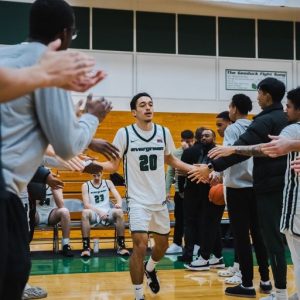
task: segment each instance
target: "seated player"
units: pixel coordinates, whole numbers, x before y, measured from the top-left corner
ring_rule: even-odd
[[[120,195],[112,182],[113,181],[102,179],[102,173],[93,174],[93,180],[85,182],[82,186],[82,197],[84,205],[84,209],[82,213],[82,228],[83,246],[82,257],[91,257],[90,238],[90,224],[101,224],[107,226],[115,223],[117,232],[117,242],[118,246],[117,250],[117,254],[123,256],[128,256],[130,252],[126,249],[124,235],[125,228],[124,221],[124,217],[122,209],[122,199]],[[117,202],[112,209],[110,206],[109,192],[111,191]]]
[[[67,257],[73,257],[73,253],[69,244],[70,228],[70,214],[68,209],[64,207],[63,193],[61,188],[57,189],[52,189],[47,184],[46,191],[46,198],[36,201],[36,207],[35,224],[38,225],[44,224],[49,225],[54,225],[60,223],[62,230],[62,236],[63,234],[62,243],[62,254]]]

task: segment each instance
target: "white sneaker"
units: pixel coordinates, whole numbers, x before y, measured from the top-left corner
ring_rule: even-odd
[[[220,269],[225,268],[225,263],[224,265],[223,257],[218,258],[216,257],[214,256],[216,255],[211,255],[210,259],[209,260],[209,264],[211,268]]]
[[[37,299],[46,298],[47,296],[47,291],[44,290],[44,289],[37,286],[31,286],[28,284],[27,283],[23,293],[22,298],[22,300]]]
[[[200,246],[195,244],[194,247],[193,252],[193,256],[198,256],[198,252],[200,248]]]
[[[276,296],[275,293],[272,293],[267,296],[259,299],[262,300],[276,300]]]
[[[236,285],[238,285],[242,283],[242,275],[240,271],[236,272],[235,273],[233,276],[226,279],[225,280],[224,282],[227,284]]]
[[[234,276],[235,273],[239,271],[239,265],[236,263],[235,262],[233,266],[229,266],[227,269],[219,271],[218,274],[218,276],[223,277],[230,277]]]
[[[188,264],[184,264],[184,268],[185,267],[190,270],[199,271],[203,271],[208,270],[210,269],[209,260],[205,260],[200,255],[196,260],[192,261],[188,266]]]
[[[178,244],[172,243],[168,248],[166,252],[166,254],[178,254],[182,253],[182,247],[177,245]]]

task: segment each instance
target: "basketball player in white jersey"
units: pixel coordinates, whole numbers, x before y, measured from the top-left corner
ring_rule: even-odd
[[[146,274],[148,285],[153,293],[158,293],[160,289],[160,285],[156,274],[155,267],[159,260],[163,257],[168,246],[168,237],[170,229],[170,223],[168,210],[166,204],[165,171],[164,166],[165,162],[175,168],[185,171],[193,169],[193,166],[184,163],[172,155],[174,148],[173,140],[168,129],[153,123],[153,101],[150,95],[146,93],[141,93],[134,96],[130,104],[132,114],[136,120],[135,124],[119,129],[116,135],[113,144],[120,150],[120,157],[123,157],[124,163],[124,168],[127,190],[127,198],[129,210],[129,220],[133,243],[133,251],[130,261],[130,274],[134,289],[136,300],[144,299],[143,284],[143,279],[144,273]],[[115,172],[119,167],[121,159],[117,159],[109,162],[100,163],[104,170],[110,172]],[[144,263],[147,247],[149,233],[153,234],[155,244],[148,262]]]
[[[70,228],[70,214],[68,209],[64,207],[63,193],[61,188],[57,189],[53,189],[47,185],[46,194],[46,198],[36,201],[36,212],[35,221],[36,225],[44,224],[49,225],[54,225],[60,223],[62,230],[62,236],[63,234],[62,243],[63,247],[62,254],[67,257],[73,257],[73,253],[71,252],[71,248],[69,244]]]
[[[126,248],[124,234],[125,230],[124,217],[122,207],[122,199],[120,195],[112,182],[113,181],[102,179],[102,173],[93,174],[93,180],[85,182],[82,186],[82,197],[84,205],[84,209],[82,212],[82,228],[83,246],[82,257],[91,257],[90,238],[90,224],[100,224],[107,226],[115,223],[117,232],[117,254],[123,256],[129,256],[129,252]],[[110,202],[110,191],[116,200],[116,204],[111,209]]]

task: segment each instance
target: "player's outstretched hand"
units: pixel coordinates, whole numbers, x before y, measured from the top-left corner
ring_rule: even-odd
[[[188,173],[188,177],[192,182],[196,181],[196,183],[201,183],[199,182],[205,183],[209,182],[209,177],[210,171],[207,165],[205,164],[194,164],[192,168]]]
[[[112,104],[111,101],[107,101],[106,99],[102,97],[102,98],[94,100],[91,100],[87,101],[86,106],[86,111],[91,114],[92,114],[98,118],[99,122],[101,122],[105,119],[106,115],[110,112],[112,108]]]
[[[217,158],[229,156],[233,154],[234,154],[234,147],[228,146],[219,146],[214,148],[209,151],[208,156],[209,157],[213,159],[217,159]]]
[[[74,91],[83,92],[90,88],[106,77],[105,72],[99,71],[92,73],[93,68],[95,65],[95,59],[87,54],[75,51],[56,51],[61,46],[61,40],[58,39],[49,44],[47,51],[43,55],[40,60],[38,66],[44,79],[44,86],[47,87],[54,86]]]
[[[62,189],[64,187],[64,183],[57,178],[58,177],[51,173],[50,173],[47,178],[46,181],[47,185],[48,185],[53,189]]]
[[[113,160],[119,158],[119,151],[115,146],[108,142],[102,139],[100,139],[96,138],[98,139],[93,139],[89,146],[89,149],[96,152],[103,154],[106,158],[110,160],[113,159]]]
[[[292,142],[292,140],[290,140],[282,136],[275,136],[269,135],[269,137],[272,141],[263,145],[262,145],[261,149],[263,153],[271,157],[276,157],[285,155],[291,151],[290,147]]]

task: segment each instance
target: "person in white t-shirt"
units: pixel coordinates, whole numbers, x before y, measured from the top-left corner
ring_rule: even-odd
[[[90,230],[91,224],[100,224],[107,226],[115,223],[117,232],[117,254],[123,256],[129,256],[129,252],[126,248],[124,234],[125,230],[124,217],[122,207],[122,199],[120,195],[111,180],[102,179],[102,172],[93,175],[93,180],[85,182],[82,186],[82,197],[84,205],[84,209],[82,212],[82,227],[83,249],[81,257],[91,257],[90,238]],[[110,202],[110,191],[116,200],[114,207],[111,207]]]
[[[123,128],[119,129],[114,139],[113,144],[120,150],[120,155],[123,159],[125,177],[127,189],[127,199],[129,210],[129,220],[133,243],[133,250],[130,261],[130,273],[136,300],[144,299],[143,282],[144,273],[146,274],[148,285],[153,293],[158,293],[160,289],[160,285],[156,273],[155,266],[164,255],[168,245],[168,237],[170,229],[170,223],[168,210],[166,205],[165,170],[164,165],[165,163],[185,172],[195,167],[184,163],[172,155],[172,153],[175,147],[169,130],[163,126],[153,123],[153,101],[150,95],[146,93],[139,93],[132,98],[130,105],[133,117],[136,119],[136,123]],[[115,172],[119,167],[121,159],[117,159],[109,162],[100,163],[104,170],[110,172]],[[155,244],[148,262],[144,262],[147,246],[149,233],[153,234]]]

